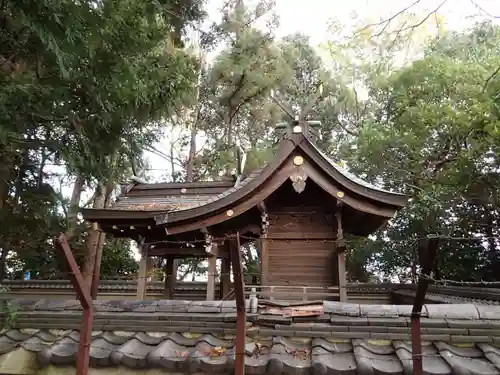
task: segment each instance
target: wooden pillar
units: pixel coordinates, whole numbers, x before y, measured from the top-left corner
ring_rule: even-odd
[[[105,236],[105,232],[100,232],[97,245],[97,249],[93,273],[92,278],[92,282],[90,290],[92,299],[96,301],[100,283],[101,267],[103,251]]]
[[[345,259],[345,248],[338,248],[337,257],[338,274],[339,286],[339,298],[340,302],[347,302],[346,278]]]
[[[136,298],[139,300],[145,300],[146,298],[147,277],[148,269],[148,247],[140,242],[139,249],[140,247],[141,256],[138,273],[137,289],[137,293]]]
[[[346,244],[344,240],[343,232],[342,213],[342,203],[338,200],[335,214],[337,221],[337,239],[336,243],[337,259],[337,273],[338,277],[339,297],[340,302],[347,302],[346,278],[345,257]]]
[[[267,233],[264,233],[261,237],[260,242],[261,264],[261,285],[267,286],[268,284],[268,269],[269,261],[268,246]]]
[[[177,274],[177,270],[176,267],[177,263],[172,255],[166,257],[167,260],[165,280],[165,284],[164,297],[167,299],[174,299],[174,293]]]
[[[236,241],[231,241],[231,246],[230,250],[231,256],[231,260],[233,271],[235,295],[237,313],[236,324],[235,363],[235,375],[245,375],[245,355],[246,333],[246,311],[244,291],[244,282],[241,258],[239,232],[237,235]]]
[[[261,285],[268,285],[268,266],[269,262],[268,245],[267,235],[268,231],[269,223],[269,219],[264,201],[258,204],[258,207],[261,213],[261,231],[260,246],[261,268]]]
[[[211,252],[208,257],[208,270],[207,285],[207,289],[206,300],[211,301],[215,300],[215,283],[217,268],[216,269],[217,261],[218,250],[216,244],[212,244]]]
[[[229,291],[230,289],[231,278],[230,280],[231,265],[231,261],[228,255],[221,258],[221,293],[223,298]]]

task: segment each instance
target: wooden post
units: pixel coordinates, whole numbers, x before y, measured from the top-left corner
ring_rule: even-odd
[[[207,289],[206,300],[211,301],[215,300],[215,283],[217,268],[216,269],[217,263],[217,256],[218,252],[217,245],[213,244],[211,249],[211,253],[208,257],[208,270],[207,285]]]
[[[346,278],[345,257],[346,244],[344,240],[343,232],[342,213],[342,203],[339,201],[337,201],[335,216],[337,221],[337,240],[336,244],[337,258],[337,273],[338,277],[339,297],[340,302],[347,302]]]
[[[261,285],[268,285],[268,277],[269,261],[268,244],[267,237],[267,233],[266,233],[261,236],[260,242],[261,262]]]
[[[347,302],[346,278],[345,259],[345,248],[338,248],[337,259],[338,270],[339,290],[339,298],[340,302]]]
[[[425,297],[430,281],[427,277],[430,273],[432,271],[439,244],[439,239],[435,237],[433,238],[420,241],[419,245],[421,256],[421,266],[424,277],[420,276],[418,282],[415,298],[412,310],[411,319],[412,354],[412,374],[417,375],[423,375],[421,329],[420,318],[423,305],[425,301]]]
[[[245,355],[246,333],[246,312],[244,290],[244,282],[241,258],[239,233],[238,233],[235,241],[231,241],[230,247],[231,257],[231,261],[233,270],[234,286],[237,312],[236,331],[235,358],[235,375],[245,375]]]
[[[142,238],[139,246],[140,248],[141,256],[138,273],[137,290],[137,294],[136,298],[139,300],[145,300],[146,298],[147,277],[148,269],[148,247],[143,244]]]
[[[97,251],[95,261],[91,287],[91,296],[93,300],[97,299],[97,296],[100,282],[101,266],[102,261],[103,249],[104,244],[103,243],[105,239],[105,233],[101,232],[99,235],[97,246]]]
[[[55,242],[58,249],[64,254],[66,262],[70,270],[69,276],[83,309],[83,313],[80,332],[80,339],[79,348],[76,365],[76,375],[87,375],[88,373],[90,356],[90,347],[92,336],[93,314],[93,304],[89,286],[84,280],[82,275],[64,234],[62,234]]]
[[[224,256],[226,257],[221,258],[221,293],[223,298],[228,292],[229,294],[231,280],[230,277],[231,267],[231,263],[230,259],[228,255]]]
[[[267,213],[267,209],[264,202],[259,202],[258,207],[261,213],[261,231],[260,246],[261,268],[261,285],[268,285],[268,268],[269,262],[268,245],[267,236],[269,225],[269,218]]]
[[[167,259],[166,271],[165,280],[165,286],[164,295],[166,299],[174,299],[174,295],[175,285],[177,274],[176,264],[175,260],[173,256],[169,255],[166,259]]]

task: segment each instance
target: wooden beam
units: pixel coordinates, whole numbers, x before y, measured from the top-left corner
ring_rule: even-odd
[[[138,275],[137,290],[137,294],[136,298],[139,300],[145,300],[146,298],[147,277],[148,267],[148,246],[143,244],[141,239],[141,243],[139,244],[139,248],[141,255],[139,266]]]
[[[177,272],[175,259],[172,255],[167,257],[166,273],[165,278],[165,286],[164,295],[166,299],[174,299],[174,295]]]
[[[233,239],[230,243],[231,249],[230,249],[233,272],[235,296],[237,312],[236,333],[235,356],[235,375],[244,375],[245,371],[245,354],[246,332],[246,312],[244,290],[244,281],[241,258],[239,233],[238,233],[235,242]]]
[[[162,248],[157,247],[153,248],[148,248],[148,256],[161,256],[159,257],[173,256],[177,258],[196,257],[205,257],[206,253],[205,248],[188,248],[190,247],[182,248]]]

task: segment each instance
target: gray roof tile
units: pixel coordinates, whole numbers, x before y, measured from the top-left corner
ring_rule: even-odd
[[[422,345],[423,362],[422,360],[424,374],[444,375],[451,375],[452,373],[450,366],[439,356],[436,347],[430,343],[426,343]],[[396,349],[396,353],[404,368],[406,374],[411,374],[413,369],[412,362],[412,346],[410,342],[396,341],[392,343]]]
[[[320,322],[314,317],[301,317],[300,321],[294,318],[256,314],[249,323],[246,353],[246,368],[249,373],[324,374],[411,374],[411,330],[408,324],[408,307],[382,305],[369,307],[352,304],[325,303],[325,310],[328,321]],[[177,301],[95,301],[94,329],[104,331],[94,332],[90,351],[92,367],[121,366],[133,369],[150,368],[163,368],[172,372],[189,372],[229,373],[234,365],[235,301],[199,302]],[[500,374],[495,366],[500,362],[500,350],[487,343],[500,341],[500,329],[484,329],[500,324],[500,317],[492,310],[483,310],[482,315],[491,319],[481,319],[481,310],[474,311],[469,305],[461,306],[454,315],[445,309],[450,305],[428,306],[430,316],[422,319],[422,332],[425,374]],[[19,303],[18,321],[20,325],[29,329],[5,329],[0,335],[0,368],[2,355],[16,351],[22,348],[37,357],[41,366],[55,365],[66,366],[75,364],[79,341],[79,331],[65,329],[79,325],[81,314],[69,301],[45,301],[27,304]],[[55,331],[36,329],[44,326],[59,328]],[[440,315],[435,311],[438,307],[445,308]]]
[[[289,337],[274,336],[271,340],[263,338],[249,339],[245,351],[247,372],[254,374],[276,373],[297,374],[308,374],[312,370],[319,374],[370,374],[374,373],[395,374],[411,373],[411,345],[408,341],[378,339],[350,339],[344,340],[319,338],[298,342]],[[175,372],[197,373],[201,372],[216,373],[228,373],[234,365],[234,341],[209,334],[198,336],[187,337],[179,333],[168,334],[164,333],[102,332],[94,336],[90,347],[91,367],[114,366],[122,366],[133,369],[154,368],[162,368]],[[423,363],[425,374],[500,374],[495,366],[499,358],[499,350],[491,345],[479,344],[466,347],[462,344],[458,346],[442,342],[424,343],[423,349],[424,359]],[[15,330],[5,332],[0,338],[1,354],[14,351],[21,347],[37,356],[40,366],[52,365],[66,366],[75,364],[78,350],[79,335],[76,331],[62,332],[51,342],[44,342],[38,337],[46,334],[41,332],[29,333]]]
[[[497,367],[486,358],[484,354],[479,348],[475,347],[464,348],[445,343],[439,342],[436,345],[439,351],[440,356],[446,361],[453,371],[453,373],[464,374],[498,375],[500,374],[500,372]]]
[[[426,307],[429,317],[432,318],[465,319],[479,319],[479,314],[477,308],[472,304],[427,304]]]

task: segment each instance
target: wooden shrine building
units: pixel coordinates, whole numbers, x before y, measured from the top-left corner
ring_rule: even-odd
[[[235,181],[198,182],[192,183],[132,183],[109,209],[83,209],[83,215],[86,220],[97,223],[102,230],[115,236],[133,238],[141,245],[142,257],[138,280],[138,298],[145,298],[147,258],[154,256],[167,258],[167,271],[165,297],[171,298],[175,280],[174,259],[192,257],[207,258],[209,266],[207,292],[207,299],[214,299],[216,264],[217,258],[221,259],[221,284],[223,296],[230,290],[229,236],[239,233],[242,243],[256,239],[261,263],[261,285],[274,286],[301,285],[320,287],[338,287],[341,302],[346,300],[345,284],[344,233],[366,236],[378,229],[406,205],[408,198],[403,195],[383,190],[365,182],[333,163],[315,144],[315,136],[308,123],[295,121],[288,126],[273,158],[265,167]]]

